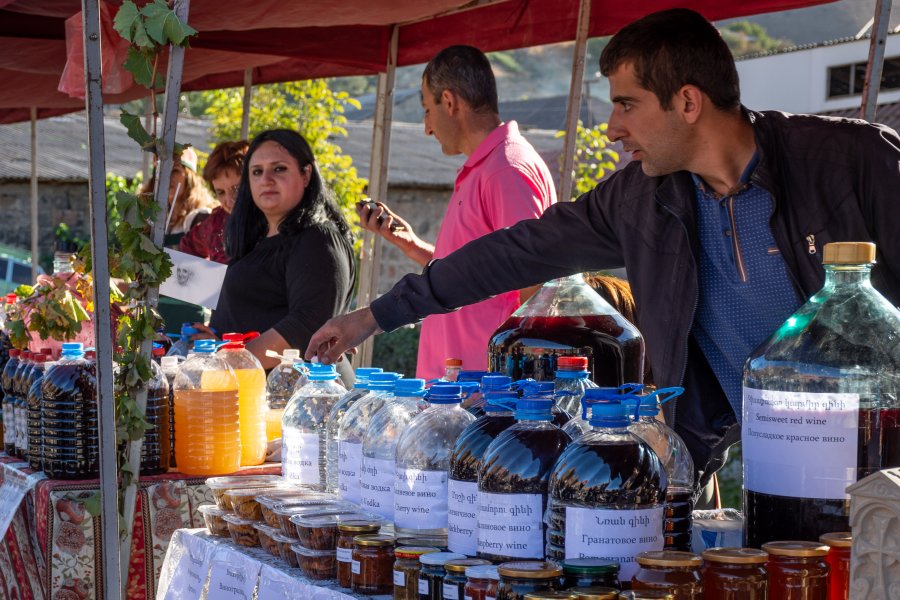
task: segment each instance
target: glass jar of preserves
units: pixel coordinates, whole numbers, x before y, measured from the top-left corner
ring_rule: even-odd
[[[588,588],[603,587],[620,589],[620,583],[618,577],[620,567],[617,562],[594,558],[565,559],[561,564],[564,575],[563,584],[566,589],[575,588]]]
[[[394,540],[393,536],[379,535],[363,535],[354,537],[351,567],[351,587],[354,592],[371,595],[391,594],[393,589]]]
[[[420,570],[418,578],[418,588],[419,600],[443,600],[443,580],[445,573],[444,564],[450,560],[466,558],[465,555],[448,552],[435,552],[422,555],[419,560],[420,562]]]
[[[336,555],[337,559],[337,583],[344,588],[351,588],[353,540],[357,536],[375,534],[379,532],[380,524],[376,522],[359,520],[361,521],[346,521],[337,525]]]
[[[594,587],[580,587],[566,590],[575,596],[575,600],[618,600],[619,596],[619,590],[615,588],[598,586]]]
[[[461,559],[455,559],[447,561],[444,566],[445,572],[442,586],[443,600],[464,600],[465,592],[465,586],[467,581],[465,573],[467,568],[475,566],[490,565],[489,561],[483,559],[471,558],[465,558]]]
[[[636,559],[640,567],[637,573],[632,577],[631,586],[633,590],[660,590],[672,593],[675,600],[702,600],[703,596],[702,577],[700,571],[703,562],[700,556],[692,553],[679,551],[650,551],[638,553]]]
[[[419,558],[425,554],[438,552],[436,548],[428,547],[402,546],[395,549],[395,561],[393,567],[394,600],[418,600],[418,583],[420,568]]]
[[[829,547],[818,542],[798,541],[774,541],[762,545],[762,550],[768,553],[766,568],[768,575],[768,600],[827,600],[827,585],[828,565],[825,560]]]
[[[562,574],[562,568],[551,562],[539,561],[514,561],[501,564],[498,568],[499,580],[497,595],[497,600],[524,600],[524,596],[529,593],[554,590],[558,588]]]
[[[711,548],[702,553],[704,564],[702,569],[704,596],[705,600],[766,600],[768,579],[765,565],[768,555],[760,550],[749,548]]]
[[[828,583],[828,600],[847,600],[849,596],[849,578],[852,537],[850,532],[825,533],[819,538],[820,542],[829,546],[829,552],[825,559],[829,566]]]
[[[396,541],[397,547],[403,546],[426,547],[434,548],[441,552],[448,552],[448,538],[439,536],[435,537],[423,536],[425,537],[398,537]]]
[[[658,590],[633,590],[633,591],[620,592],[619,598],[622,600],[674,600],[674,596],[669,592]]]
[[[467,580],[464,590],[464,600],[482,600],[493,599],[496,595],[497,584],[499,577],[496,566],[490,565],[469,566],[465,572]],[[493,595],[488,594],[493,588]]]

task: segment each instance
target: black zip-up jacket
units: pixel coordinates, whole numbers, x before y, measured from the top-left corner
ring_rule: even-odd
[[[573,202],[561,202],[549,208],[540,219],[524,221],[473,241],[444,259],[433,262],[421,275],[408,275],[370,306],[379,325],[385,331],[510,290],[519,289],[577,272],[626,267],[637,308],[637,318],[657,387],[683,385],[686,392],[666,414],[691,450],[701,485],[721,466],[726,449],[741,437],[737,419],[706,360],[691,334],[698,297],[697,233],[694,184],[688,171],[655,178],[644,175],[639,164],[634,162]],[[855,120],[769,112],[744,111],[753,128],[760,159],[751,181],[770,192],[775,203],[769,225],[798,293],[806,299],[821,288],[825,277],[820,255],[823,244],[836,241],[874,241],[879,255],[872,277],[873,285],[896,305],[900,299],[900,138],[892,129]]]

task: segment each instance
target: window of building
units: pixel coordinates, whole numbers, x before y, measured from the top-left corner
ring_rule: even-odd
[[[866,71],[866,62],[829,67],[828,72],[828,88],[827,99],[861,95]],[[900,89],[900,56],[884,59],[880,91]]]
[[[13,263],[12,282],[19,284],[32,284],[32,274],[30,265],[26,265],[16,262]]]

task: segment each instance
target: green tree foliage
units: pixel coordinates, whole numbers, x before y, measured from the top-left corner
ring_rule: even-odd
[[[721,35],[735,56],[741,56],[756,53],[777,50],[790,45],[789,41],[771,37],[762,25],[745,20],[732,23],[721,29]]]
[[[359,103],[344,92],[331,91],[327,80],[311,80],[288,83],[257,86],[253,88],[249,132],[251,137],[267,129],[280,128],[294,129],[300,132],[310,144],[325,182],[331,187],[348,221],[357,223],[354,205],[363,195],[367,180],[358,174],[349,155],[344,154],[336,139],[347,136],[345,110],[348,105],[359,109]],[[237,88],[203,92],[203,102],[207,103],[206,115],[212,119],[211,135],[214,142],[239,139],[242,110],[242,90]]]
[[[573,199],[591,190],[608,174],[616,169],[619,158],[619,154],[610,147],[611,143],[606,133],[608,127],[606,123],[602,123],[592,128],[585,128],[579,119],[577,126],[575,155],[574,160],[572,196]],[[565,131],[558,131],[555,137],[565,137]],[[563,158],[560,156],[561,166]]]

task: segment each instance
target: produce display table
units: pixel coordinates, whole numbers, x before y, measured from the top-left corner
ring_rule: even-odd
[[[361,596],[340,588],[334,580],[314,581],[304,577],[300,569],[291,567],[260,548],[249,548],[233,544],[230,539],[211,536],[205,528],[191,530],[185,529],[176,531],[172,537],[159,580],[160,592],[156,600],[234,600],[255,598],[259,600],[354,600],[367,599],[388,600],[393,596]]]
[[[102,599],[100,518],[92,518],[83,505],[99,490],[99,479],[70,481],[42,479],[35,483],[16,510],[0,547],[0,598],[7,600],[75,600]],[[160,570],[173,533],[180,528],[204,526],[196,507],[214,500],[203,479],[172,472],[163,475],[142,477],[135,510],[134,530],[127,586],[127,599],[132,600],[155,599]],[[8,478],[42,477],[23,465],[23,460],[0,454],[0,482]],[[264,474],[280,474],[280,464],[271,464],[243,469],[237,475]]]

